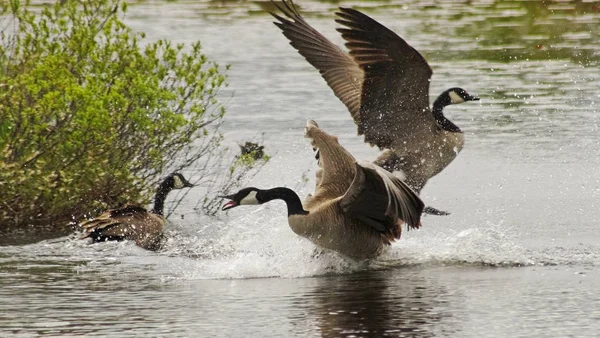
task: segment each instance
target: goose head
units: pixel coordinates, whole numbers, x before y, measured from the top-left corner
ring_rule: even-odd
[[[252,187],[248,187],[240,190],[236,193],[231,195],[221,196],[219,197],[230,200],[222,207],[222,211],[224,211],[236,207],[240,205],[253,205],[260,204],[266,202],[261,200],[258,194],[260,190]]]
[[[185,188],[194,187],[194,185],[187,180],[182,174],[178,173],[173,173],[166,178],[164,182],[166,186],[172,189],[181,189]]]
[[[466,91],[461,88],[455,87],[447,90],[440,95],[440,98],[444,101],[445,105],[462,103],[468,101],[476,101],[481,99],[476,96],[471,95]]]

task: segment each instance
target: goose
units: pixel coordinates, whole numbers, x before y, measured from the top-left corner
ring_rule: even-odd
[[[339,143],[337,137],[330,135],[318,127],[316,122],[308,120],[305,130],[305,137],[312,139],[313,146],[319,150],[319,170],[317,174],[317,184],[314,195],[309,195],[303,204],[295,191],[285,187],[277,187],[269,189],[260,189],[253,187],[244,188],[233,194],[221,197],[230,201],[223,205],[222,210],[228,210],[241,205],[250,205],[261,204],[274,200],[282,200],[287,204],[288,222],[291,230],[298,235],[308,239],[321,248],[332,250],[358,260],[374,258],[381,254],[386,246],[401,237],[401,224],[406,223],[409,228],[418,228],[422,225],[420,219],[424,205],[416,193],[395,175],[369,162],[358,161],[343,147]]]
[[[91,238],[93,242],[101,242],[109,240],[132,240],[139,246],[145,249],[154,251],[159,249],[164,226],[166,222],[163,212],[165,198],[171,190],[193,187],[194,185],[189,182],[179,173],[173,173],[164,179],[159,186],[155,195],[153,208],[149,211],[143,207],[135,205],[128,205],[121,208],[113,209],[106,211],[95,218],[79,223],[83,231],[80,239]]]
[[[270,12],[276,19],[274,23],[297,51],[314,67],[318,70],[334,93],[348,109],[357,127],[359,135],[364,135],[365,142],[382,150],[382,154],[373,163],[391,172],[400,171],[406,176],[405,181],[415,192],[420,193],[427,181],[448,166],[464,146],[464,135],[460,128],[443,115],[443,108],[449,105],[479,100],[461,88],[453,87],[441,93],[430,108],[429,103],[429,84],[433,71],[421,54],[395,33],[368,16],[354,9],[340,7],[335,21],[345,27],[336,29],[341,34],[350,53],[345,52],[308,24],[300,14],[291,0],[283,0],[281,4],[273,2],[282,15]]]

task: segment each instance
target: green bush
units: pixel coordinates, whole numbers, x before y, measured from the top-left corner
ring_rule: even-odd
[[[180,170],[194,166],[201,157],[223,152],[222,137],[218,130],[225,112],[224,108],[216,99],[217,90],[226,84],[218,65],[204,57],[199,41],[186,48],[163,40],[152,43],[142,43],[145,34],[132,32],[121,20],[128,7],[120,0],[89,0],[58,2],[51,6],[36,8],[16,0],[10,0],[0,4],[2,26],[0,53],[0,223],[3,227],[33,225],[64,224],[105,208],[118,206],[131,201],[149,203],[158,181],[167,171]]]

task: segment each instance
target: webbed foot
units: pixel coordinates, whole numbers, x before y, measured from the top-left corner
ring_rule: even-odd
[[[426,206],[423,210],[423,214],[426,214],[440,216],[446,216],[451,214],[450,212],[439,210],[430,206]]]

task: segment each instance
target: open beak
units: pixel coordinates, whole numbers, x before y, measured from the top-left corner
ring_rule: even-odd
[[[233,200],[233,195],[229,195],[225,196],[219,196],[217,197],[227,199],[231,200],[229,201],[222,207],[222,211],[224,211],[235,207],[238,206],[238,203]]]

